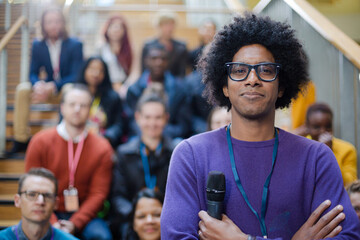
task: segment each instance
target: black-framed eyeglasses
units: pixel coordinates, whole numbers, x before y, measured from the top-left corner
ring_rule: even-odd
[[[52,193],[44,193],[33,191],[24,191],[19,193],[21,196],[21,194],[25,194],[26,198],[31,201],[36,201],[38,199],[39,195],[43,195],[42,196],[45,202],[54,202],[56,197],[56,195]]]
[[[232,81],[241,81],[246,80],[250,73],[252,69],[255,69],[256,74],[260,80],[267,82],[269,82],[273,81],[277,78],[279,71],[281,67],[281,64],[275,63],[261,63],[253,65],[237,62],[227,62],[229,63],[225,63],[227,70],[228,75]]]

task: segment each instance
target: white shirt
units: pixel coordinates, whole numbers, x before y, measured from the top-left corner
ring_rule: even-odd
[[[60,58],[62,41],[63,40],[59,39],[54,43],[52,42],[48,39],[46,42],[49,52],[52,66],[54,74],[53,78],[56,80],[60,79]]]

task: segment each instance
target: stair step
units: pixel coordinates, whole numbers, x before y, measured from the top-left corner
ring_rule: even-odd
[[[60,114],[56,111],[30,111],[29,121],[49,120],[50,119],[58,121],[59,115]],[[14,112],[12,111],[7,111],[6,118],[7,121],[13,121],[14,119]]]
[[[0,226],[4,226],[4,224],[10,220],[15,221],[19,221],[21,218],[21,213],[20,208],[18,208],[13,205],[0,205],[0,215],[2,216],[6,216],[6,219],[1,218],[3,222],[0,222]],[[6,225],[9,226],[14,225],[13,223],[10,223]]]
[[[1,173],[13,173],[20,174],[25,172],[25,163],[23,159],[2,159],[4,160],[0,160],[0,169]]]
[[[15,180],[8,180],[4,181],[0,180],[0,184],[1,186],[0,191],[0,195],[13,195],[17,193],[18,187],[18,180],[14,181]]]

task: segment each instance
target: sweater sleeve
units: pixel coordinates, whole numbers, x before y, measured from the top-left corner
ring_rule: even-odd
[[[109,192],[112,174],[112,158],[113,152],[111,147],[107,142],[104,148],[104,153],[98,167],[94,172],[90,184],[88,196],[85,201],[82,202],[79,210],[75,213],[74,213],[70,219],[75,225],[77,229],[81,230],[90,220],[96,217],[96,215],[103,205],[104,200],[106,199]]]
[[[176,148],[173,153],[170,163],[165,199],[163,209],[161,216],[161,234],[163,239],[198,239],[197,230],[198,232],[198,224],[200,220],[197,213],[201,210],[200,207],[199,195],[197,187],[197,177],[195,164],[194,160],[195,160],[190,146],[187,141],[182,141]]]
[[[316,168],[316,174],[314,194],[311,209],[313,211],[324,201],[328,199],[331,201],[331,206],[326,212],[340,204],[344,207],[343,213],[345,214],[345,220],[341,223],[342,229],[341,233],[337,236],[330,239],[344,239],[351,240],[360,239],[360,223],[354,210],[352,207],[350,200],[346,191],[343,186],[343,183],[341,173],[334,155],[330,149],[322,143],[317,151]]]
[[[333,148],[334,154],[339,164],[344,183],[345,186],[351,183],[357,179],[357,153],[355,147],[349,143],[344,141],[340,139],[334,138],[333,141]]]

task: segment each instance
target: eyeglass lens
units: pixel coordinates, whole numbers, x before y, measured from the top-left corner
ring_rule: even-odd
[[[38,199],[39,195],[42,195],[45,201],[46,201],[50,202],[55,200],[55,195],[51,193],[43,193],[32,191],[24,191],[26,192],[21,192],[21,194],[24,193],[27,199],[31,201],[34,201]]]
[[[248,76],[252,68],[254,68],[258,76],[261,80],[267,81],[271,81],[275,79],[277,74],[277,65],[273,64],[262,64],[252,65],[237,63],[233,63],[229,66],[230,68],[230,77],[234,80],[245,80]]]

